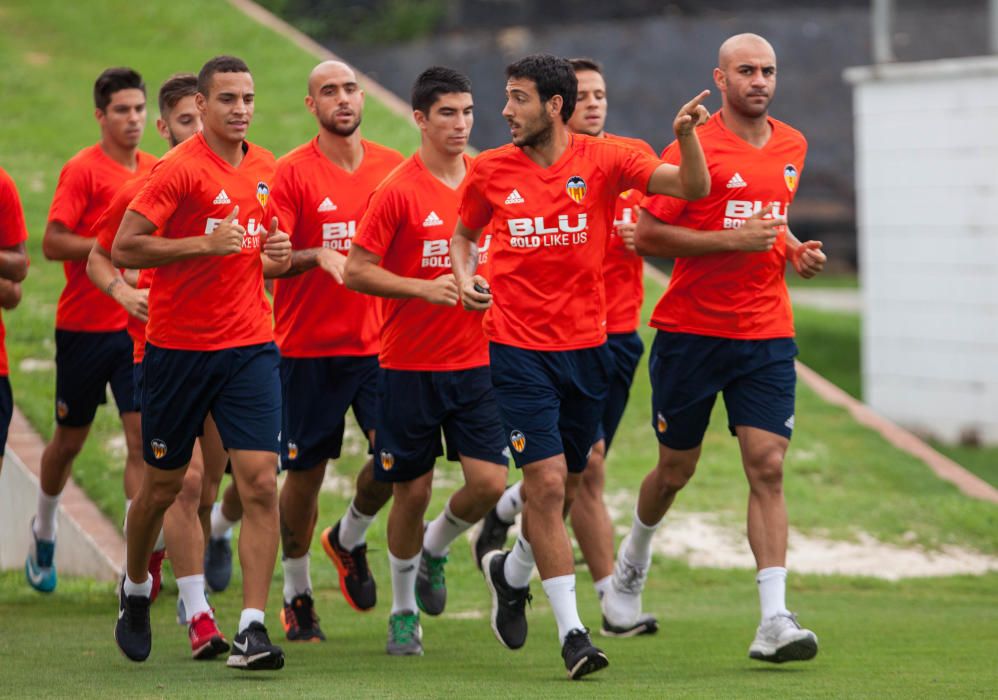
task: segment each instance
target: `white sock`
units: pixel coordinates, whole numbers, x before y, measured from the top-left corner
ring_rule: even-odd
[[[515,588],[523,588],[528,585],[535,565],[534,556],[530,545],[521,534],[517,539],[512,549],[506,557],[504,565],[504,577],[509,585]]]
[[[570,574],[547,579],[542,581],[543,588],[550,602],[557,623],[560,642],[564,643],[566,635],[572,630],[585,628],[577,612],[575,589],[576,579],[575,574]]]
[[[265,615],[263,610],[248,608],[242,610],[240,617],[238,629],[238,633],[242,633],[248,626],[254,622],[259,622],[260,624],[264,624]]]
[[[391,615],[402,611],[417,612],[418,608],[415,597],[415,585],[420,559],[419,554],[409,559],[402,559],[395,557],[389,550],[389,558],[391,571],[392,591],[392,601]]]
[[[210,518],[211,538],[218,539],[223,538],[231,538],[231,529],[236,523],[225,518],[222,511],[220,502],[213,505]]]
[[[348,550],[352,550],[365,542],[367,530],[375,519],[374,515],[365,515],[358,510],[352,501],[346,512],[339,522],[339,545]]]
[[[505,491],[499,500],[496,506],[496,511],[499,519],[506,523],[513,523],[517,515],[522,512],[523,506],[523,501],[521,497],[521,492],[523,481],[521,480]]]
[[[451,543],[474,524],[467,522],[453,515],[449,500],[440,515],[429,524],[424,534],[423,549],[434,557],[442,557],[448,554],[450,542]]]
[[[603,578],[594,582],[593,585],[597,595],[598,600],[602,601],[605,594],[611,584],[612,579],[612,575],[608,575]]]
[[[123,523],[123,531],[127,531],[127,521],[128,513],[130,509],[132,503],[132,499],[126,499],[125,504],[125,513]]]
[[[140,583],[133,582],[126,574],[123,585],[123,589],[126,596],[134,596],[151,597],[152,585],[152,579],[148,575],[144,582]]]
[[[788,613],[785,603],[787,569],[783,567],[768,567],[758,571],[756,578],[759,592],[761,612],[761,619],[765,620],[780,613]]]
[[[157,539],[154,545],[154,551],[162,551],[166,549],[165,538],[164,533],[162,528],[161,528],[157,537]]]
[[[635,565],[647,566],[651,559],[651,544],[652,538],[660,523],[650,526],[643,524],[635,511],[626,549],[624,554],[628,561]]]
[[[58,506],[61,495],[49,496],[39,489],[37,503],[37,513],[34,520],[33,530],[36,537],[41,540],[54,541],[57,527],[56,519]]]
[[[309,555],[307,552],[304,556],[297,558],[288,558],[281,560],[284,572],[284,584],[283,593],[285,602],[289,603],[295,597],[312,590],[309,567]]]
[[[205,581],[203,573],[176,578],[176,582],[179,589],[179,595],[184,605],[188,621],[192,620],[195,615],[205,612],[211,613],[211,609],[205,595]]]

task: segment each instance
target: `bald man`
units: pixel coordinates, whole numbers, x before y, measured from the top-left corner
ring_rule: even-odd
[[[711,194],[691,202],[656,195],[644,200],[634,236],[639,254],[677,258],[670,284],[652,316],[651,325],[658,330],[649,358],[653,411],[652,421],[659,443],[659,462],[643,481],[631,529],[619,548],[611,585],[603,601],[604,617],[617,627],[632,624],[641,615],[641,594],[650,565],[652,537],[677,495],[694,474],[716,394],[723,393],[731,434],[737,438],[749,487],[747,536],[757,564],[761,621],[749,650],[750,658],[777,663],[813,659],[818,649],[816,634],[801,627],[785,605],[787,518],[782,486],[784,458],[794,426],[796,349],[791,307],[784,277],[787,261],[803,279],[821,272],[825,259],[818,241],[799,242],[787,229],[786,212],[797,191],[808,144],[794,128],[769,116],[769,105],[776,88],[776,56],[771,44],[755,34],[740,34],[723,42],[713,77],[722,98],[722,109],[698,130],[711,175]],[[675,162],[679,151],[674,143],[663,153],[663,160]]]
[[[309,548],[317,517],[318,496],[328,460],[340,457],[347,413],[350,408],[368,440],[373,445],[379,345],[380,317],[376,299],[347,289],[343,284],[343,268],[356,228],[373,190],[403,159],[400,153],[363,139],[359,131],[365,97],[353,70],[344,63],[328,60],[315,67],[309,77],[305,104],[318,123],[318,136],[279,159],[271,198],[282,227],[290,233],[293,250],[290,270],[274,284],[275,337],[281,352],[281,376],[283,392],[282,467],[288,473],[280,494],[280,518],[284,576],[283,626],[289,641],[320,641],[324,638],[314,611],[309,565]],[[341,590],[352,607],[364,611],[375,604],[375,586],[366,562],[365,531],[375,515],[391,496],[391,485],[375,482],[370,459],[357,477],[357,493],[344,518],[321,534],[324,548],[339,569]]]

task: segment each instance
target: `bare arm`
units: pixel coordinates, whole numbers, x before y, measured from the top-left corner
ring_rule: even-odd
[[[148,268],[157,267],[192,258],[208,255],[224,255],[235,254],[241,251],[245,229],[234,222],[239,210],[237,205],[210,235],[194,236],[183,238],[166,238],[153,235],[157,228],[155,224],[133,210],[126,211],[115,238],[110,258],[115,266],[129,268]]]
[[[703,151],[695,128],[708,120],[709,113],[701,103],[710,93],[706,89],[691,101],[683,106],[674,121],[674,130],[679,145],[681,158],[679,166],[663,163],[653,172],[648,184],[648,193],[663,194],[692,201],[710,193],[710,177]]]
[[[143,321],[148,321],[148,289],[140,290],[133,287],[112,263],[110,253],[103,248],[99,243],[95,242],[88,258],[86,271],[88,276],[95,285],[99,289],[116,301],[131,315]]]
[[[476,273],[479,249],[478,244],[482,229],[469,229],[459,220],[450,244],[450,254],[452,267],[464,308],[468,310],[480,311],[488,309],[492,304],[491,288],[487,280]]]
[[[264,279],[270,279],[282,276],[286,273],[292,261],[292,247],[289,235],[278,229],[278,219],[275,215],[271,220],[261,249]]]
[[[822,271],[827,258],[821,249],[823,245],[821,241],[810,240],[802,243],[787,226],[786,233],[787,259],[791,262],[799,276],[804,279],[811,279]]]
[[[0,278],[0,308],[7,310],[14,309],[19,303],[21,299],[21,284],[7,279]]]
[[[44,256],[49,260],[60,261],[85,260],[94,244],[94,238],[77,235],[59,220],[48,221],[43,235],[42,248]]]
[[[0,278],[15,282],[21,282],[26,278],[28,270],[28,258],[26,253],[25,244],[22,242],[14,246],[4,248],[0,248]]]
[[[728,230],[710,231],[699,231],[683,227],[667,224],[645,210],[640,211],[635,232],[636,251],[641,255],[667,258],[692,257],[724,252],[763,252],[771,249],[777,238],[777,228],[787,222],[783,219],[764,219],[772,210],[772,204],[748,218],[740,228]]]
[[[354,243],[348,254],[344,271],[344,280],[347,288],[366,294],[387,298],[415,298],[422,299],[430,303],[454,307],[458,301],[457,286],[453,275],[444,275],[432,280],[427,280],[404,277],[393,273],[380,266],[380,256]]]
[[[343,270],[346,263],[346,256],[334,250],[327,248],[318,247],[292,251],[289,268],[279,277],[293,277],[316,267],[320,268],[335,279],[338,283],[343,284]]]

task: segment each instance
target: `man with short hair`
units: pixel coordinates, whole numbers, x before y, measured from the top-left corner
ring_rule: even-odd
[[[146,90],[141,75],[129,68],[108,68],[97,78],[94,88],[95,113],[101,132],[100,142],[78,153],[64,165],[52,202],[42,244],[46,259],[63,261],[66,282],[56,311],[56,428],[41,457],[38,504],[31,528],[32,542],[25,565],[26,580],[39,592],[52,592],[58,583],[54,558],[58,502],[72,469],[73,461],[82,448],[99,405],[106,402],[106,387],[110,383],[121,418],[127,447],[124,480],[126,503],[138,490],[142,472],[140,420],[133,403],[132,344],[126,331],[127,312],[93,286],[86,275],[86,260],[93,246],[92,227],[117,191],[129,178],[149,172],[156,158],[138,149],[146,121]]]
[[[180,490],[197,435],[210,410],[228,452],[245,511],[240,549],[243,578],[243,609],[227,665],[248,670],[283,668],[284,652],[271,643],[264,624],[264,611],[277,553],[278,527],[276,476],[280,434],[279,357],[273,339],[270,308],[263,289],[264,256],[285,269],[290,261],[290,244],[268,206],[276,161],[271,153],[245,140],[254,112],[254,85],[248,66],[237,57],[221,56],[208,60],[199,73],[196,100],[204,130],[172,150],[162,159],[125,214],[111,251],[114,264],[130,268],[157,267],[150,291],[146,354],[143,361],[142,428],[146,466],[143,482],[130,510],[127,537],[127,569],[121,585],[115,640],[130,660],[143,661],[151,651],[149,599],[151,584],[144,568],[165,512]]]
[[[787,517],[782,485],[783,461],[793,429],[796,376],[792,310],[784,276],[788,260],[802,277],[810,278],[822,270],[825,260],[820,241],[799,242],[786,227],[786,212],[796,193],[808,146],[801,132],[769,116],[768,108],[776,86],[776,58],[772,46],[758,34],[739,34],[722,43],[713,79],[722,96],[722,108],[698,131],[710,164],[711,195],[693,203],[653,196],[644,202],[636,231],[638,253],[678,259],[669,286],[652,315],[651,325],[658,329],[648,364],[652,387],[653,424],[659,443],[659,462],[642,483],[630,532],[620,545],[611,586],[603,600],[603,615],[614,625],[631,625],[641,613],[641,594],[651,561],[651,538],[679,492],[694,474],[716,394],[723,393],[730,432],[737,437],[749,486],[748,539],[757,563],[761,621],[748,653],[751,658],[774,662],[812,659],[818,652],[817,637],[799,624],[785,606]],[[673,163],[681,156],[675,143],[664,151],[663,158]]]
[[[574,562],[564,520],[596,437],[609,383],[611,357],[606,347],[606,317],[603,267],[610,225],[619,193],[632,188],[694,199],[708,192],[706,165],[693,127],[703,116],[702,100],[706,91],[682,108],[673,123],[684,149],[679,168],[625,145],[569,132],[567,124],[574,110],[578,84],[573,67],[564,59],[539,53],[507,66],[507,103],[502,113],[510,125],[512,144],[480,154],[467,178],[451,250],[463,304],[468,310],[487,310],[483,325],[490,342],[492,380],[502,419],[517,466],[522,469],[527,497],[522,532],[512,553],[489,552],[481,564],[493,598],[492,628],[500,642],[513,649],[525,644],[527,627],[524,609],[535,559],[557,623],[562,655],[570,680],[607,667],[607,656],[593,645],[576,608]],[[475,272],[475,247],[484,226],[493,225],[493,249],[490,253],[490,280]]]
[[[305,105],[318,121],[318,135],[278,160],[274,183],[273,205],[283,227],[289,232],[293,248],[291,267],[274,285],[275,336],[280,349],[283,398],[282,463],[286,477],[279,496],[284,578],[282,622],[289,641],[316,641],[325,639],[315,613],[309,562],[309,550],[318,513],[318,497],[329,459],[340,458],[347,412],[352,407],[358,423],[373,446],[380,324],[379,300],[344,287],[343,269],[355,231],[374,188],[404,159],[399,152],[361,138],[360,128],[365,96],[351,67],[339,61],[324,61],[314,68],[309,77]],[[343,519],[322,533],[323,546],[338,568],[341,592],[353,608],[366,611],[375,604],[375,585],[366,560],[365,530],[391,495],[391,486],[373,480],[373,461],[367,461],[357,478],[357,492]]]

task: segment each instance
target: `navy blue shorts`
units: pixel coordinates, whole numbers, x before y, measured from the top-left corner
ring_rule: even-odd
[[[507,466],[509,457],[487,366],[463,370],[449,371],[410,371],[383,369],[379,377],[374,469],[375,479],[386,482],[404,482],[416,479],[432,469],[437,457],[444,454],[441,442],[441,428],[446,442],[446,458],[452,461],[465,457]]]
[[[132,372],[133,378],[133,405],[136,411],[141,411],[141,402],[143,379],[142,362],[133,364]]]
[[[148,343],[143,363],[142,428],[145,461],[154,467],[168,469],[184,467],[190,460],[195,439],[202,432],[205,419],[210,410],[218,427],[225,448],[280,453],[281,391],[279,373],[279,356],[275,343],[270,343],[212,351],[191,351],[160,348]]]
[[[761,340],[740,340],[658,331],[649,356],[649,371],[652,388],[652,423],[661,444],[675,450],[693,449],[701,444],[708,425],[717,393],[722,392],[728,415],[728,428],[734,436],[736,426],[756,427],[790,439],[794,423],[796,377],[794,361],[798,351],[793,338]]]
[[[607,453],[623,416],[628,400],[631,386],[644,349],[644,345],[638,332],[618,334],[609,334],[607,344],[613,359],[609,389],[596,441],[605,440],[605,448]]]
[[[59,425],[70,427],[88,426],[93,422],[98,406],[107,402],[106,388],[109,382],[120,414],[135,411],[132,369],[132,341],[126,330],[110,332],[81,332],[56,329],[56,420]]]
[[[577,473],[584,470],[592,446],[596,441],[612,374],[613,358],[606,344],[593,348],[565,351],[533,351],[495,343],[490,343],[492,379],[503,425],[515,463],[519,467],[564,453],[569,472]]]
[[[377,356],[347,357],[295,358],[282,357],[280,369],[283,407],[281,456],[282,468],[290,470],[307,470],[340,457],[347,413],[352,406],[356,420],[366,437],[375,428],[377,399],[377,381],[380,371]]]
[[[13,410],[13,403],[11,387],[8,376],[0,375],[0,460],[3,457],[8,436]]]

